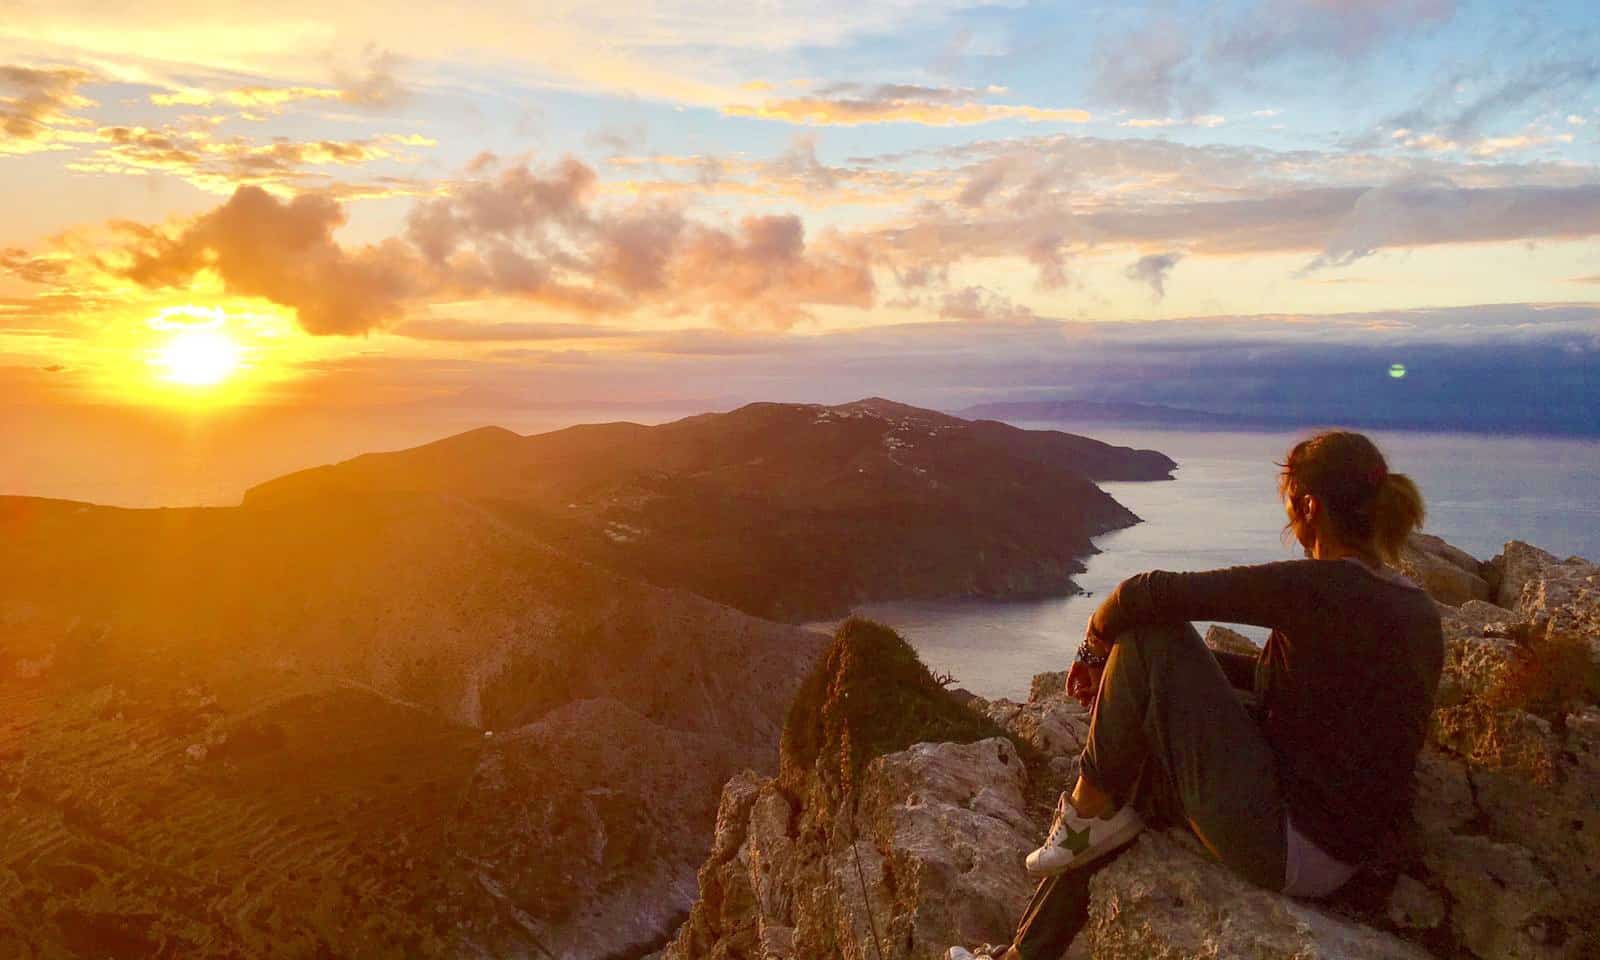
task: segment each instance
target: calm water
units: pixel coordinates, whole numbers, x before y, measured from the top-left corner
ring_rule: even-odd
[[[1101,553],[1089,559],[1087,572],[1076,579],[1090,595],[1028,603],[902,603],[865,605],[858,612],[892,625],[905,634],[933,670],[953,673],[959,685],[985,696],[1025,698],[1032,674],[1064,668],[1100,598],[1126,576],[1148,569],[1190,570],[1299,557],[1279,539],[1284,519],[1275,486],[1277,461],[1297,437],[1295,433],[1174,431],[1113,424],[1022,424],[1027,427],[1062,429],[1121,445],[1160,450],[1180,462],[1175,481],[1101,485],[1146,522],[1097,539]],[[1600,557],[1600,504],[1595,481],[1600,475],[1600,441],[1523,437],[1373,432],[1394,470],[1410,474],[1422,489],[1430,513],[1425,528],[1481,558],[1491,558],[1509,538],[1525,540],[1562,556]],[[1244,629],[1259,640],[1265,630]]]

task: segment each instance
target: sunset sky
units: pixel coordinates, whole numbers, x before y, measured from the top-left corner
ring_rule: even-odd
[[[123,502],[230,502],[245,483],[309,463],[495,421],[522,431],[574,418],[558,411],[711,409],[755,399],[840,401],[873,394],[954,408],[979,401],[1069,395],[1255,410],[1319,376],[1358,392],[1404,361],[1422,406],[1468,403],[1488,370],[1508,370],[1495,397],[1547,390],[1539,409],[1595,403],[1600,324],[1600,22],[1591,3],[1283,0],[1149,5],[924,2],[771,4],[476,3],[459,5],[155,0],[141,4],[0,0],[0,420],[15,439],[0,456],[0,493],[93,494],[84,476],[110,455],[141,476]]]

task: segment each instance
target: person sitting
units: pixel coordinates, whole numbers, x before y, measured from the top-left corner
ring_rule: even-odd
[[[1255,885],[1296,897],[1324,897],[1341,888],[1362,866],[1386,859],[1409,821],[1415,761],[1424,741],[1443,663],[1441,620],[1430,596],[1388,566],[1425,515],[1422,497],[1409,477],[1391,472],[1378,448],[1361,433],[1328,430],[1294,445],[1281,467],[1279,487],[1291,532],[1308,558],[1184,574],[1153,570],[1124,580],[1093,613],[1066,682],[1068,693],[1093,710],[1076,785],[1060,797],[1047,839],[1026,858],[1026,870],[1043,877],[1010,943],[979,948],[951,947],[949,960],[985,956],[1015,960],[1057,960],[1088,920],[1089,878],[1135,838],[1149,817],[1187,826],[1220,862]],[[1210,652],[1191,623],[1197,619],[1271,627],[1270,637],[1257,659]],[[1252,714],[1235,692],[1252,688],[1259,704]]]

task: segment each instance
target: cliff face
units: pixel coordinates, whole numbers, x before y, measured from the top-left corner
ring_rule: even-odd
[[[1027,806],[1047,774],[1028,775],[1024,757],[1039,760],[1032,749],[937,685],[902,638],[875,623],[848,620],[803,686],[788,714],[778,777],[740,776],[724,789],[711,856],[700,871],[700,899],[663,957],[774,958],[934,956],[961,924],[975,931],[1004,923],[1006,911],[1026,897],[1026,879],[1007,855],[1035,831]]]
[[[431,494],[388,494],[226,510],[117,510],[70,503],[0,498],[0,874],[0,956],[523,956],[600,957],[663,940],[688,909],[711,835],[719,786],[743,768],[772,769],[784,708],[824,637],[753,618],[703,598],[630,580],[561,555],[471,503]]]
[[[974,596],[1011,597],[1068,593],[1095,536],[1138,519],[1095,486],[1094,479],[1166,479],[1175,463],[1158,453],[1121,448],[1054,431],[1025,431],[994,422],[973,422],[882,400],[831,406],[763,403],[652,427],[621,423],[586,426],[526,437],[495,429],[480,430],[407,451],[373,455],[280,478],[249,491],[245,504],[263,506],[339,494],[428,491],[466,499],[562,551],[664,586],[681,587],[761,617],[793,622],[842,617],[857,603],[871,600]]]
[[[1090,923],[1068,955],[1114,958],[1251,956],[1265,958],[1595,958],[1600,951],[1600,568],[1575,559],[1564,561],[1515,541],[1487,564],[1426,539],[1411,548],[1486,583],[1503,606],[1459,595],[1462,579],[1436,569],[1432,586],[1454,602],[1440,604],[1449,652],[1434,727],[1418,766],[1414,838],[1399,870],[1358,880],[1329,903],[1298,901],[1252,888],[1210,859],[1181,831],[1149,831],[1093,881]],[[1052,791],[1071,780],[1088,721],[1084,710],[1062,695],[1062,675],[1038,677],[1028,703],[970,701],[973,710],[1005,731],[982,740],[930,734],[908,747],[892,741],[851,762],[861,772],[852,791],[834,790],[833,753],[821,751],[805,776],[785,757],[783,778],[740,776],[724,790],[712,855],[700,871],[700,899],[664,956],[672,959],[769,957],[936,958],[950,945],[1005,940],[1032,888],[1021,862],[1047,827]],[[1207,641],[1237,649],[1246,640],[1217,630]],[[786,743],[795,723],[816,723],[811,713],[791,712]],[[895,696],[892,690],[857,691],[870,702]],[[827,664],[859,638],[839,637]]]

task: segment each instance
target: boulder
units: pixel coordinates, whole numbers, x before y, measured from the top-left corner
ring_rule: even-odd
[[[1285,897],[1250,885],[1201,851],[1188,836],[1174,831],[1146,831],[1130,848],[1091,879],[1090,921],[1079,939],[1087,938],[1095,960],[1134,960],[1247,957],[1263,960],[1296,960],[1360,958],[1364,960],[1426,960],[1428,953],[1390,934],[1358,924],[1308,902]]]
[[[1065,692],[1067,676],[1069,671],[1051,671],[1034,675],[1030,684],[1029,701],[1036,701],[1061,695]]]
[[[1205,645],[1212,650],[1254,657],[1260,654],[1261,648],[1243,634],[1221,625],[1213,624],[1208,628],[1204,638]]]
[[[1470,600],[1490,600],[1493,594],[1479,561],[1437,537],[1413,533],[1402,548],[1398,568],[1441,603],[1456,607]]]
[[[1539,578],[1548,567],[1560,563],[1555,556],[1543,550],[1520,541],[1510,541],[1505,544],[1503,551],[1489,562],[1500,572],[1500,587],[1494,600],[1500,607],[1515,608],[1523,587],[1530,581]]]

